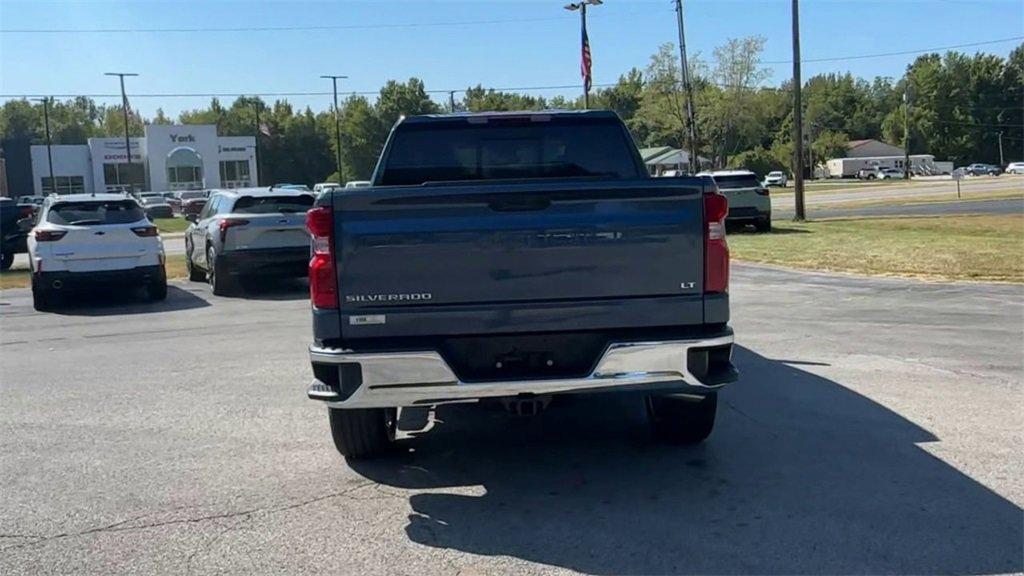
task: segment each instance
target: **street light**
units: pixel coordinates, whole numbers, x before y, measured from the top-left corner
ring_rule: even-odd
[[[126,159],[128,167],[129,176],[130,178],[131,166],[132,162],[131,153],[129,133],[129,124],[128,103],[126,95],[124,80],[125,77],[137,77],[138,73],[111,73],[109,72],[104,75],[111,76],[115,76],[119,77],[122,97],[122,103],[125,125],[124,130],[126,153]]]
[[[336,159],[339,184],[343,184],[341,143],[340,134],[340,122],[338,106],[337,91],[337,83],[338,79],[346,79],[349,77],[342,75],[321,75],[320,77],[326,79],[331,79],[333,87],[333,95],[334,115],[336,138]]]
[[[33,100],[43,102],[44,114],[45,137],[47,152],[49,173],[50,177],[50,187],[51,193],[55,193],[57,189],[56,183],[54,175],[51,146],[51,134],[48,111],[49,98],[42,98]]]
[[[584,105],[585,109],[589,108],[589,91],[592,84],[591,68],[592,60],[589,41],[586,26],[587,5],[597,6],[603,4],[602,0],[581,0],[581,1],[568,4],[563,7],[570,11],[580,11],[581,19],[581,74],[584,80]]]

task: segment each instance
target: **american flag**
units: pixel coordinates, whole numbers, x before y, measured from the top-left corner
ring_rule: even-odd
[[[592,73],[591,75],[592,60],[589,40],[587,32],[585,19],[582,19],[582,42],[581,65],[581,73],[584,83],[585,91],[589,91],[592,84]]]

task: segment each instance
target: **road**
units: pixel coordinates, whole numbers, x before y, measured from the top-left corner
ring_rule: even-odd
[[[1024,214],[1024,198],[1009,198],[1011,199],[971,200],[909,204],[899,204],[847,207],[845,208],[834,205],[823,205],[807,204],[808,217],[817,219],[826,218],[892,216],[937,216],[963,214]],[[790,220],[794,213],[792,203],[783,208],[773,208],[773,220]]]
[[[27,290],[0,291],[2,338],[0,466],[0,574],[121,573],[551,574],[902,573],[984,574],[1022,571],[1024,476],[1020,435],[1024,286],[949,284],[804,273],[737,264],[731,290],[742,380],[723,393],[719,424],[709,443],[683,449],[650,443],[638,398],[604,397],[555,403],[541,416],[525,420],[472,404],[442,408],[424,425],[424,413],[404,413],[401,453],[378,462],[348,465],[333,451],[323,408],[305,399],[309,314],[303,285],[285,285],[244,298],[214,298],[203,284],[173,283],[167,302],[157,305],[112,296],[51,314],[33,313]]]

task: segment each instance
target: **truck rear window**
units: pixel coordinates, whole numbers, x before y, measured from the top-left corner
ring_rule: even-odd
[[[133,223],[145,219],[145,212],[135,200],[123,200],[121,201],[94,201],[58,203],[53,205],[47,213],[47,222],[63,225],[100,225]]]
[[[712,176],[719,189],[724,190],[730,189],[759,188],[760,183],[755,175],[730,175],[726,176]]]
[[[257,197],[245,196],[239,198],[232,209],[232,213],[241,214],[295,213],[308,211],[312,207],[314,200],[313,195],[300,195],[298,196],[261,196]]]
[[[576,177],[596,177],[626,179],[641,176],[635,158],[635,147],[617,119],[572,119],[552,118],[546,121],[500,118],[483,124],[472,124],[464,121],[411,123],[400,125],[394,133],[379,181],[383,185],[417,185],[429,182]]]

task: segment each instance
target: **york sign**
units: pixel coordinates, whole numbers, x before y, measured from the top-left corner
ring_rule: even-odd
[[[184,143],[186,142],[193,143],[196,141],[195,136],[190,134],[186,135],[182,135],[170,134],[170,138],[172,142],[177,143]]]

